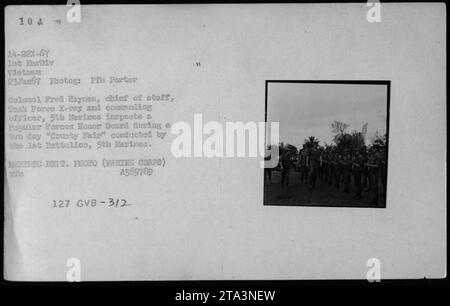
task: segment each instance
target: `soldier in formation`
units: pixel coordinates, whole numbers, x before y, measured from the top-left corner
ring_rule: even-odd
[[[324,148],[304,148],[300,151],[297,159],[300,172],[300,180],[302,184],[306,184],[311,188],[316,187],[318,180],[343,191],[348,194],[352,189],[354,190],[353,199],[358,200],[362,199],[362,192],[365,190],[370,194],[370,205],[378,205],[380,192],[386,191],[387,177],[386,152],[384,148],[371,147],[367,152],[366,146],[353,150],[345,149],[339,150],[336,146]]]

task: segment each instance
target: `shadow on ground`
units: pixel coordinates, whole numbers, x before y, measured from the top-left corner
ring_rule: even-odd
[[[281,176],[279,171],[273,171],[270,183],[266,177],[264,181],[264,205],[271,205],[307,206],[359,207],[371,207],[380,208],[385,207],[385,197],[382,193],[382,189],[380,185],[379,197],[377,205],[370,205],[373,198],[373,193],[363,189],[361,200],[357,200],[353,198],[355,194],[355,189],[354,184],[351,184],[349,193],[345,193],[342,187],[338,188],[331,186],[327,182],[323,182],[318,178],[316,188],[309,188],[307,185],[300,182],[300,176],[299,172],[292,171],[290,174],[290,183],[287,190],[282,189],[280,181]]]

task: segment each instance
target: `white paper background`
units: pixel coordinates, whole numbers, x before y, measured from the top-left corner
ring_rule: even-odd
[[[366,22],[366,4],[332,4],[144,6],[82,6],[82,23],[70,24],[65,21],[66,7],[7,7],[5,11],[6,49],[48,48],[59,61],[55,75],[87,78],[92,75],[130,75],[139,77],[138,84],[125,87],[85,87],[76,93],[114,94],[139,92],[168,91],[177,98],[177,105],[160,118],[192,122],[194,113],[202,113],[204,121],[264,121],[265,80],[391,80],[389,163],[387,209],[263,206],[263,176],[258,159],[169,159],[169,148],[161,147],[155,151],[167,154],[167,167],[150,178],[122,178],[112,170],[28,170],[25,180],[7,179],[7,185],[5,243],[5,278],[13,280],[66,280],[66,259],[76,257],[82,262],[82,280],[266,279],[366,278],[368,258],[377,257],[381,262],[381,278],[408,278],[441,277],[446,276],[446,201],[445,197],[446,109],[446,20],[444,4],[382,4],[382,23]],[[79,199],[109,195],[123,196],[138,204],[126,210],[54,210],[49,201],[59,198]],[[62,19],[62,26],[49,21],[45,27],[19,27],[16,19],[22,15],[43,16],[47,20]],[[26,95],[49,95],[68,94],[63,89],[31,89]],[[103,158],[105,152],[73,154],[65,158]],[[140,151],[116,151],[116,157],[142,156]],[[27,159],[27,154],[7,151],[6,159]],[[7,95],[18,95],[23,89],[6,87]],[[33,159],[51,158],[47,153],[33,153]],[[198,60],[202,68],[194,67]]]

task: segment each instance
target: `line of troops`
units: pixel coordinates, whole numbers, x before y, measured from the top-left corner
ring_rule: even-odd
[[[371,147],[368,151],[365,146],[357,150],[338,150],[337,147],[320,148],[305,148],[301,149],[297,156],[290,151],[283,152],[280,157],[281,180],[282,187],[286,189],[289,184],[289,175],[290,171],[293,167],[300,172],[300,181],[307,184],[312,188],[316,187],[317,179],[339,189],[342,187],[345,193],[350,193],[350,186],[354,185],[355,189],[354,200],[361,200],[363,189],[365,189],[373,195],[370,204],[377,205],[380,191],[380,186],[383,193],[385,192],[386,188],[387,173],[386,152],[384,148]]]

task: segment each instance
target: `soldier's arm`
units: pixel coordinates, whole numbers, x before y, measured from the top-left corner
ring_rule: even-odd
[[[373,168],[378,168],[378,165],[369,163],[366,163],[367,166]]]

